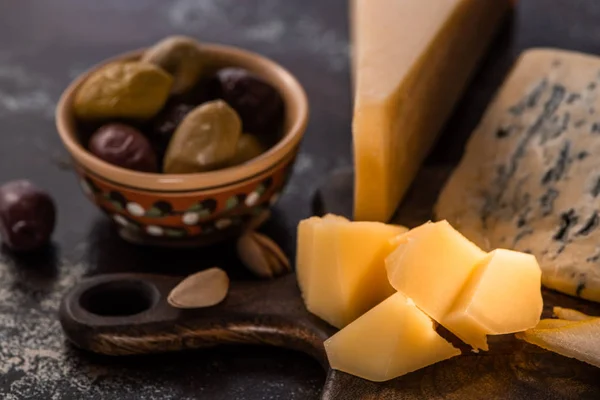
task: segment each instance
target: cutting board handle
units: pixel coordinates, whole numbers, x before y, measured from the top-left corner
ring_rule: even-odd
[[[59,312],[61,324],[68,339],[78,347],[93,352],[109,355],[126,355],[159,353],[202,348],[225,344],[262,344],[288,348],[306,353],[318,360],[327,371],[328,366],[322,342],[333,333],[333,328],[309,313],[303,305],[293,274],[273,281],[251,282],[232,282],[227,298],[217,306],[202,309],[186,310],[177,309],[169,305],[166,300],[169,293],[182,279],[173,277],[142,274],[115,274],[88,278],[74,288],[63,298]]]
[[[196,349],[228,344],[254,344],[275,346],[300,351],[313,357],[329,372],[322,400],[365,399],[380,389],[377,385],[337,371],[330,371],[323,345],[323,341],[335,333],[335,329],[308,312],[302,302],[294,274],[272,281],[250,282],[232,282],[227,298],[217,306],[202,309],[184,310],[174,308],[167,303],[166,299],[171,290],[180,282],[182,278],[145,274],[115,274],[92,277],[84,280],[68,292],[63,299],[59,311],[60,321],[67,338],[79,348],[100,354],[116,356],[160,353]]]

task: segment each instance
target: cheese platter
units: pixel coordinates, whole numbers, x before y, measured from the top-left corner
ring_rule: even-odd
[[[303,220],[297,226],[296,273],[275,279],[290,263],[274,245],[238,253],[254,273],[269,265],[271,282],[231,283],[216,269],[211,280],[202,283],[201,273],[186,279],[144,274],[115,274],[90,278],[75,286],[61,301],[60,320],[67,338],[79,348],[109,356],[160,353],[238,343],[269,345],[304,352],[317,360],[328,373],[322,399],[413,398],[507,398],[598,398],[600,355],[596,354],[600,308],[589,300],[597,300],[594,234],[598,224],[595,134],[600,131],[595,120],[600,58],[561,49],[529,49],[516,60],[471,138],[459,164],[431,167],[423,164],[490,44],[514,13],[512,1],[485,2],[454,0],[437,9],[422,1],[353,0],[351,6],[353,86],[355,90],[353,126],[354,165],[352,171],[338,171],[322,184],[313,202],[318,216]],[[247,232],[237,242],[263,245],[268,238]],[[70,97],[77,87],[68,92],[60,107],[68,107]]]

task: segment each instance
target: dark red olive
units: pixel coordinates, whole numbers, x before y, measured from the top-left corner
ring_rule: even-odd
[[[218,71],[216,81],[218,97],[226,101],[241,116],[244,132],[260,135],[271,135],[273,131],[277,129],[277,124],[280,123],[283,112],[283,101],[278,91],[262,79],[246,70],[239,68],[226,68]]]
[[[55,205],[50,195],[35,186],[27,180],[19,180],[6,183],[0,187],[0,233],[5,244],[12,250],[22,252],[35,250],[48,243],[55,227],[56,215]]]
[[[138,130],[130,126],[119,123],[114,123],[100,127],[91,137],[89,143],[89,148],[90,152],[108,163],[129,169],[144,172],[157,172],[157,158],[155,152],[147,138]]]

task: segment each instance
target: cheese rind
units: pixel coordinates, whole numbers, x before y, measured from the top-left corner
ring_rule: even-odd
[[[446,220],[434,223],[429,223],[412,230],[408,234],[404,235],[397,248],[386,258],[386,267],[389,281],[394,288],[414,300],[417,306],[438,322],[442,321],[469,278],[477,263],[485,257],[486,253],[458,233]]]
[[[298,250],[297,267],[299,284],[308,310],[338,328],[342,328],[392,294],[393,290],[387,279],[384,260],[392,250],[389,239],[408,230],[403,227],[371,222],[350,222],[342,218],[327,217],[322,219],[314,218],[301,222],[298,231]]]
[[[507,334],[526,330],[534,327],[539,323],[543,305],[541,290],[541,271],[534,256],[527,254],[502,249],[498,249],[490,253],[478,263],[469,279],[447,314],[440,322],[445,327],[472,347],[487,350],[486,335]]]
[[[526,52],[521,56],[470,140],[462,160],[442,191],[435,209],[437,217],[446,219],[472,241],[487,250],[498,247],[530,252],[538,258],[542,271],[542,282],[545,286],[590,300],[600,301],[600,213],[597,208],[600,197],[600,126],[598,115],[600,108],[600,58],[575,52],[547,49],[534,49]]]
[[[387,221],[401,200],[455,105],[509,6],[509,0],[482,1],[472,0],[448,0],[441,2],[434,0],[354,0],[351,6],[352,37],[356,45],[353,51],[353,74],[355,81],[355,95],[353,131],[355,170],[355,220]]]
[[[437,334],[432,320],[415,306],[413,302],[400,293],[396,293],[344,328],[324,343],[331,368],[349,373],[376,382],[389,380],[438,362],[460,355],[460,351]]]

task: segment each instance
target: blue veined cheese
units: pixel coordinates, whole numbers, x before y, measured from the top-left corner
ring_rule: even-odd
[[[532,49],[522,55],[468,143],[464,156],[440,195],[435,211],[438,218],[447,220],[470,240],[487,250],[499,247],[528,252],[536,256],[542,269],[542,283],[547,287],[594,301],[600,300],[600,58],[573,52],[549,49]]]

